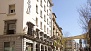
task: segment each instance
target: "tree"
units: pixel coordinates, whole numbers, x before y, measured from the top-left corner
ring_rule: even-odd
[[[81,27],[83,30],[83,32],[87,33],[87,37],[86,35],[87,38],[87,41],[89,41],[89,36],[88,38],[89,33],[88,35],[89,30],[88,27],[88,23],[91,18],[91,0],[87,0],[87,2],[85,6],[81,7],[81,9],[79,9],[80,19]],[[87,44],[87,43],[86,42],[86,44]]]
[[[81,7],[82,8],[78,10],[79,14],[80,14],[80,18],[81,28],[82,28],[84,32],[88,32],[88,23],[91,17],[91,0],[87,0],[87,2],[85,6]]]

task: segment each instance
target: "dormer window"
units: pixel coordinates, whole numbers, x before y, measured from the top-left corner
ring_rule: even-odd
[[[9,12],[10,14],[15,13],[15,4],[11,5],[9,5]]]

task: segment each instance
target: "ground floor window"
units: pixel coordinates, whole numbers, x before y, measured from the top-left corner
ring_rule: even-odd
[[[44,47],[45,46],[41,45],[41,51],[44,51]]]
[[[45,51],[47,51],[47,47],[45,45]]]
[[[16,20],[7,20],[9,21],[5,21],[4,30],[4,34],[15,34],[16,32]]]
[[[15,42],[14,41],[12,42],[4,42],[4,51],[15,51]]]
[[[40,44],[36,44],[36,51],[40,51]]]
[[[33,51],[33,44],[31,43],[26,43],[26,51]]]
[[[51,47],[48,47],[48,51],[51,51],[52,50]]]

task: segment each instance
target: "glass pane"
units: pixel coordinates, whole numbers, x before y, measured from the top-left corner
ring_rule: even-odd
[[[15,42],[14,41],[12,42],[4,42],[4,51],[15,51]]]
[[[10,51],[10,42],[4,42],[4,51]]]
[[[29,46],[28,49],[28,51],[31,51],[31,46]]]
[[[10,51],[10,47],[6,47],[5,46],[4,51]]]
[[[15,42],[13,42],[15,41],[11,42],[11,46],[10,49],[11,51],[15,51]]]
[[[4,42],[4,47],[10,47],[10,42]]]
[[[15,28],[15,24],[9,24],[9,30],[14,30]]]

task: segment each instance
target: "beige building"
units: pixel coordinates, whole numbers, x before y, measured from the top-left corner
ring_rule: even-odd
[[[78,43],[76,43],[76,51],[80,51],[79,48],[80,48],[80,44]]]
[[[76,51],[76,44],[75,40],[68,40],[64,43],[66,44],[65,50],[68,51]]]
[[[52,9],[51,9],[53,5],[51,0],[0,0],[0,51],[30,51],[28,50],[33,51],[50,51],[54,48],[52,48],[53,44],[51,40],[51,33],[52,35],[51,31],[52,33],[51,28],[52,30],[51,25]]]
[[[53,26],[52,30],[52,34],[54,41],[54,48],[55,46],[54,50],[57,51],[62,51],[62,34],[63,36],[62,32],[62,28],[60,27],[59,26],[56,21],[56,17],[55,13],[52,13],[52,28]]]

